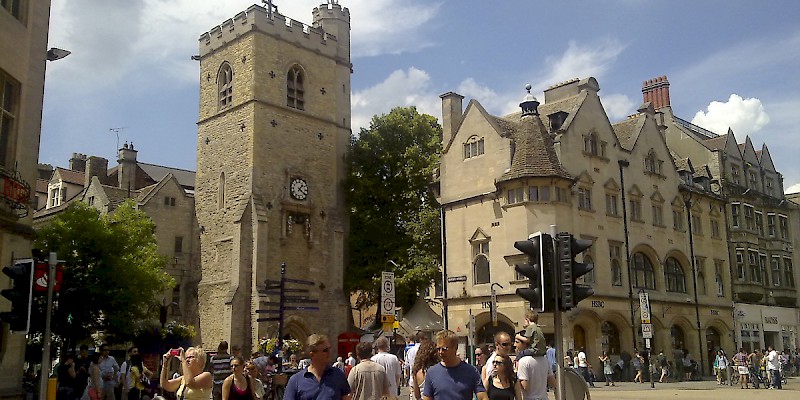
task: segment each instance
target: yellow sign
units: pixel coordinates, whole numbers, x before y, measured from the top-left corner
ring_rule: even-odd
[[[387,323],[391,324],[391,323],[395,322],[395,316],[393,315],[381,315],[381,322],[383,323]]]
[[[393,324],[391,323],[383,323],[382,328],[382,329],[384,332],[388,332],[392,330],[393,326]]]
[[[395,329],[399,329],[400,327],[398,320],[397,322],[396,320],[393,324],[393,328]]]

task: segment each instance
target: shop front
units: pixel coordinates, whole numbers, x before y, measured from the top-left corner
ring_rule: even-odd
[[[798,317],[796,309],[781,307],[744,304],[735,304],[736,338],[737,347],[742,348],[749,352],[755,349],[765,349],[770,346],[779,351],[797,348],[800,344],[798,336]]]

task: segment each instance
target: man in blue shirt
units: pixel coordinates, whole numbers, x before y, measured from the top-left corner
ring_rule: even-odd
[[[555,374],[557,366],[556,354],[556,350],[554,346],[554,343],[552,341],[548,343],[546,350],[546,357],[551,366],[552,369]]]
[[[331,346],[326,336],[318,334],[312,334],[308,339],[308,354],[312,363],[306,368],[299,371],[290,378],[285,389],[284,399],[289,400],[351,400],[351,390],[344,373],[340,369],[330,366],[330,354]]]
[[[437,350],[442,361],[430,367],[426,375],[422,394],[424,400],[471,400],[476,393],[479,400],[487,400],[485,389],[482,383],[480,374],[475,368],[461,360],[457,355],[458,343],[458,338],[455,333],[449,330],[439,332],[436,336]]]

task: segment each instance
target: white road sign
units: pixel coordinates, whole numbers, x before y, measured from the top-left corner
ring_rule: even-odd
[[[652,325],[643,323],[641,326],[642,330],[642,337],[646,339],[651,339],[653,336]]]
[[[640,306],[641,314],[641,324],[651,324],[650,313],[650,308],[649,297],[647,293],[641,292],[643,293],[639,293]]]
[[[381,315],[388,315],[395,316],[395,295],[394,272],[382,272],[381,293]]]

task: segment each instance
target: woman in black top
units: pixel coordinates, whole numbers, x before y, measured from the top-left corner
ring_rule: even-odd
[[[516,378],[511,359],[507,356],[502,356],[498,354],[493,360],[494,372],[491,377],[487,377],[485,384],[489,400],[522,400],[522,391],[520,382]]]

